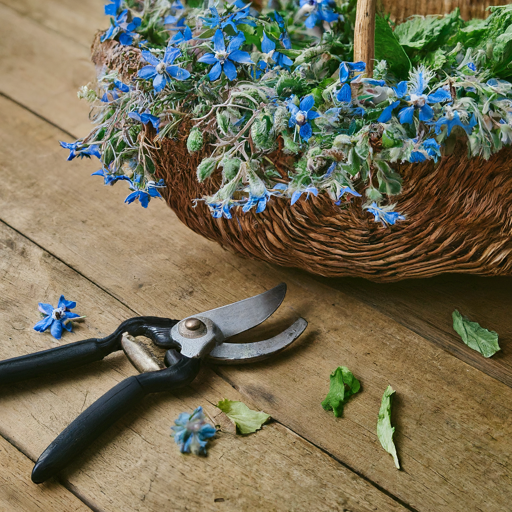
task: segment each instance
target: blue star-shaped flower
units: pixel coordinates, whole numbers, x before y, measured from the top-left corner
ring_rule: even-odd
[[[91,174],[91,176],[97,175],[104,177],[104,185],[108,186],[112,186],[118,181],[130,181],[129,177],[125,175],[117,175],[112,173],[107,169],[103,168]]]
[[[114,18],[111,18],[111,25],[109,28],[101,38],[101,43],[109,39],[115,39],[118,34],[119,36],[118,41],[123,45],[131,45],[134,37],[136,35],[134,31],[141,25],[141,19],[138,17],[133,18],[131,22],[127,22],[128,15],[128,11],[126,9]]]
[[[405,99],[409,102],[410,106],[402,109],[398,114],[398,118],[401,124],[412,124],[415,110],[419,110],[419,120],[427,122],[431,121],[434,115],[434,111],[430,105],[451,100],[451,95],[446,89],[439,89],[433,93],[428,95],[424,94],[430,78],[425,69],[420,67],[411,74],[411,79],[408,83],[409,94]]]
[[[64,328],[71,333],[72,327],[71,319],[77,318],[81,315],[79,315],[70,311],[76,307],[76,302],[66,300],[63,295],[60,296],[57,308],[53,308],[50,304],[44,303],[39,303],[38,307],[40,312],[47,316],[35,324],[34,329],[39,332],[43,332],[50,328],[51,335],[56,339],[60,339]]]
[[[450,111],[436,121],[434,125],[436,134],[440,133],[443,126],[447,126],[447,136],[449,136],[453,127],[458,126],[462,127],[468,134],[471,134],[474,127],[477,123],[475,116],[473,114],[471,117],[468,124],[464,124],[461,120],[458,111],[454,110],[450,110]]]
[[[250,7],[245,5],[242,9],[236,12],[223,17],[219,15],[218,11],[215,6],[210,7],[211,16],[207,18],[203,17],[200,17],[203,25],[211,29],[214,28],[224,29],[228,25],[236,31],[234,32],[238,32],[237,25],[243,24],[256,27],[256,23],[248,18],[250,15]]]
[[[400,213],[391,211],[391,207],[380,207],[374,202],[369,206],[363,206],[363,208],[368,210],[370,213],[374,215],[374,221],[376,222],[380,221],[384,226],[393,225],[399,220],[405,220],[405,216],[401,215]]]
[[[128,113],[128,117],[133,119],[145,125],[149,123],[155,128],[158,134],[159,128],[160,120],[157,116],[151,115],[149,111],[147,110],[143,112],[136,112],[136,111]]]
[[[221,30],[217,29],[213,38],[214,46],[214,53],[208,53],[202,56],[198,61],[204,63],[213,65],[209,73],[209,77],[210,81],[215,81],[221,76],[222,71],[230,81],[237,79],[237,71],[234,63],[249,64],[254,64],[248,52],[239,50],[240,46],[245,42],[245,35],[240,31],[230,42],[227,48],[225,47],[224,36]]]
[[[141,176],[137,175],[133,180],[129,180],[129,187],[133,192],[129,194],[126,198],[124,202],[130,204],[138,199],[142,207],[147,208],[151,198],[161,197],[158,188],[162,188],[166,186],[162,178],[159,182],[148,181],[145,188],[146,189],[140,188]]]
[[[275,51],[276,47],[276,43],[271,40],[263,30],[263,36],[261,44],[261,48],[263,55],[263,59],[259,61],[258,66],[263,70],[267,70],[271,65],[272,61],[281,66],[282,67],[287,67],[292,66],[293,62],[290,58],[283,54],[277,51]]]
[[[189,41],[193,39],[193,35],[191,29],[186,25],[178,31],[169,41],[169,45],[178,45]]]
[[[192,414],[185,413],[181,413],[175,422],[175,426],[172,426],[173,434],[171,434],[174,439],[176,444],[179,445],[181,453],[192,453],[196,455],[206,455],[206,450],[207,440],[216,434],[216,429],[206,421],[202,407],[197,407]]]
[[[140,69],[137,74],[141,78],[148,80],[153,79],[153,85],[155,92],[159,92],[163,90],[170,77],[182,81],[190,78],[190,73],[186,70],[173,63],[177,57],[181,55],[181,50],[172,46],[168,46],[162,60],[157,59],[150,51],[146,50],[141,52],[142,58],[150,64]]]
[[[177,25],[184,24],[185,19],[183,18],[180,19],[181,14],[184,12],[184,7],[181,1],[177,0],[171,6],[171,14],[164,18],[164,25]]]
[[[321,24],[323,21],[330,23],[344,18],[334,11],[336,4],[334,0],[300,0],[301,13],[308,15],[305,24],[306,28],[313,29],[317,24]]]
[[[81,141],[77,141],[73,143],[67,143],[59,140],[60,146],[66,149],[69,149],[70,153],[67,159],[68,161],[72,160],[76,157],[84,158],[82,157],[91,158],[91,156],[95,156],[100,159],[101,156],[98,145],[94,145],[85,144]]]
[[[294,191],[291,198],[291,203],[289,204],[293,205],[297,202],[303,193],[307,193],[306,200],[310,198],[310,193],[316,197],[318,196],[318,189],[315,187],[310,185],[300,190],[298,190]]]
[[[308,122],[321,116],[318,112],[311,110],[313,108],[315,101],[313,95],[307,95],[301,101],[298,108],[293,102],[289,101],[288,100],[287,107],[291,114],[289,122],[289,127],[295,126],[299,127],[299,133],[300,137],[307,141],[310,139],[313,133],[312,128]]]

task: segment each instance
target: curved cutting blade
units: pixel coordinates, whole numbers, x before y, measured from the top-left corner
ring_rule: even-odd
[[[205,317],[213,321],[221,331],[225,339],[250,329],[258,325],[263,322],[273,314],[281,304],[285,297],[287,288],[285,283],[281,283],[272,289],[258,295],[218,308],[191,316],[190,318],[196,316]]]
[[[296,340],[303,332],[306,328],[308,324],[305,319],[299,318],[294,324],[284,331],[272,338],[258,342],[244,344],[230,343],[223,343],[212,350],[208,356],[212,363],[225,364],[234,364],[249,363],[265,359],[283,350]]]

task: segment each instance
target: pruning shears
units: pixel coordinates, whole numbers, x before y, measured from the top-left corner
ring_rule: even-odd
[[[101,397],[75,419],[43,452],[36,463],[32,472],[32,482],[42,483],[59,472],[123,415],[139,403],[147,394],[174,390],[190,384],[199,373],[201,362],[206,359],[216,364],[231,364],[248,363],[262,360],[283,350],[296,340],[307,327],[307,322],[301,317],[287,329],[272,338],[253,343],[225,343],[229,338],[255,327],[271,316],[281,304],[286,294],[286,284],[282,283],[267,292],[215,309],[193,315],[180,321],[156,317],[137,317],[124,321],[111,335],[100,339],[92,338],[0,362],[0,384],[7,384],[71,369],[99,360],[116,351],[122,350],[140,374],[126,378]],[[166,350],[164,361],[160,360],[151,348],[136,338],[138,336],[149,338],[156,346]]]

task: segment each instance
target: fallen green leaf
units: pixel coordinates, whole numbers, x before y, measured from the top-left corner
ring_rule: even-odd
[[[395,431],[395,428],[391,426],[391,397],[395,392],[389,384],[383,395],[377,423],[377,432],[378,438],[382,446],[393,458],[397,469],[401,469],[397,455],[396,448],[393,441],[393,435]]]
[[[335,417],[341,417],[343,412],[344,405],[347,401],[349,397],[356,393],[360,390],[360,383],[354,376],[347,367],[342,366],[333,371],[330,376],[330,389],[325,399],[321,404],[324,410],[328,411],[332,410]]]
[[[484,357],[488,358],[494,355],[500,348],[498,341],[498,334],[481,327],[477,322],[471,322],[468,318],[464,317],[456,310],[452,313],[454,330],[459,334],[466,345],[482,354]]]
[[[227,399],[223,399],[216,406],[227,415],[230,420],[236,425],[237,431],[241,434],[248,434],[253,433],[262,428],[262,425],[270,419],[270,415],[263,412],[254,411],[250,409],[243,403],[239,401],[232,401]]]

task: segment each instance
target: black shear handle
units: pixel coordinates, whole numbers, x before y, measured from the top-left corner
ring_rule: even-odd
[[[28,379],[72,369],[102,359],[111,353],[121,349],[121,336],[126,332],[133,336],[143,335],[152,339],[157,345],[170,348],[174,345],[170,336],[170,330],[178,321],[156,317],[136,317],[125,321],[110,335],[104,338],[93,338],[35,353],[2,361],[0,361],[0,384],[9,384]]]
[[[199,372],[200,360],[181,356],[180,360],[174,365],[166,369],[130,377],[121,382],[100,398],[81,414],[56,438],[40,456],[34,467],[31,478],[34,483],[42,483],[56,474],[79,455],[99,436],[128,411],[133,409],[146,395],[150,393],[174,390],[193,381]]]

